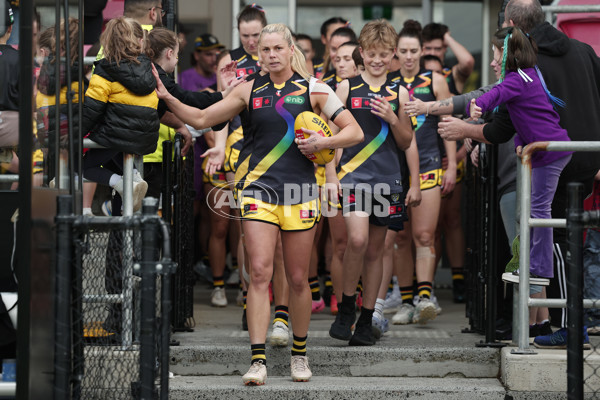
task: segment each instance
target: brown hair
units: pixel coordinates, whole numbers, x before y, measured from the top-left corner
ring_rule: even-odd
[[[519,28],[513,27],[508,27],[497,31],[492,38],[492,44],[503,52],[503,60],[505,57],[505,65],[502,67],[507,71],[515,71],[519,68],[531,68],[535,66],[537,62],[537,47],[531,38],[525,35]],[[505,38],[510,35],[507,44],[507,48],[504,48],[505,44]]]
[[[120,61],[125,60],[138,63],[137,57],[141,54],[143,50],[140,41],[144,36],[144,31],[139,23],[130,18],[123,17],[119,17],[109,21],[106,26],[105,30],[100,37],[100,41],[103,47],[103,56],[110,62],[116,62],[118,65]]]
[[[334,37],[344,37],[348,39],[348,41],[352,41],[356,42],[357,38],[355,32],[350,28],[346,26],[336,29],[330,36],[330,41]],[[329,51],[325,54],[323,66],[323,71],[329,71],[331,65],[332,59],[331,61]]]
[[[425,42],[429,42],[436,39],[444,39],[444,36],[449,30],[448,26],[438,23],[430,23],[423,27],[422,32],[422,40]]]
[[[418,21],[409,19],[409,20],[405,21],[402,29],[398,35],[398,38],[406,37],[413,38],[417,38],[421,47],[423,45],[422,30],[421,25]]]
[[[174,50],[179,42],[175,33],[165,28],[159,27],[160,28],[155,28],[148,33],[145,45],[145,54],[153,61],[157,61],[163,54],[165,50],[170,49]]]
[[[69,18],[68,21],[69,38],[70,64],[71,66],[78,59],[79,29],[79,20],[74,18]],[[56,32],[55,27],[50,28],[46,31],[51,30],[51,35],[44,32],[44,45],[50,44],[50,49],[53,57],[60,56],[65,50],[65,24],[63,19],[60,25],[60,49],[57,49],[56,39]]]
[[[240,13],[237,18],[237,26],[239,30],[240,22],[250,22],[256,20],[258,20],[262,25],[263,28],[267,25],[267,21],[264,9],[259,5],[253,3],[252,5],[248,5],[242,9]]]
[[[45,48],[49,50],[50,52],[55,46],[55,27],[51,27],[46,29],[40,34],[38,41],[38,47],[41,48]]]

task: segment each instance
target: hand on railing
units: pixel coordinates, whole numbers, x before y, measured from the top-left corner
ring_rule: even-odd
[[[181,150],[181,156],[185,156],[191,147],[192,145],[192,135],[186,126],[185,125],[176,132],[181,134],[183,139],[183,146]]]
[[[521,158],[522,158],[523,152],[523,146],[517,146],[515,150],[518,157]]]

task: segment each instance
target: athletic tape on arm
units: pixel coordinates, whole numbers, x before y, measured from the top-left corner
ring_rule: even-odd
[[[309,84],[309,94],[315,93],[326,94],[327,98],[325,106],[321,110],[328,119],[332,119],[332,117],[343,105],[340,100],[330,87],[326,84],[317,80],[315,77],[311,77]]]

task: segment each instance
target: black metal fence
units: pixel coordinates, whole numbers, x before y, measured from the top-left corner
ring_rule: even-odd
[[[498,244],[500,239],[504,239],[501,229],[499,213],[497,190],[497,165],[498,151],[497,146],[480,144],[479,165],[475,167],[469,160],[467,164],[466,184],[469,195],[467,199],[467,210],[478,210],[474,212],[467,212],[467,227],[466,234],[467,252],[465,262],[465,277],[467,281],[466,314],[469,320],[470,328],[464,331],[484,334],[486,339],[477,345],[499,347],[505,345],[496,342],[496,322],[498,314],[499,301],[497,297],[502,297],[502,293],[499,289],[498,276],[502,275],[498,269],[504,267],[498,263]]]
[[[584,286],[594,284],[594,282],[584,282],[584,274],[590,272],[585,269],[595,268],[598,263],[598,253],[587,255],[596,258],[595,262],[588,262],[584,264],[583,237],[584,228],[600,228],[600,210],[588,211],[583,211],[584,185],[580,183],[570,183],[568,186],[567,235],[568,250],[566,259],[568,268],[567,275],[567,393],[568,399],[580,399],[585,398],[600,399],[600,369],[598,365],[598,357],[600,350],[597,342],[588,340],[582,333],[584,329],[584,308],[593,309],[600,308],[597,302],[598,298],[584,300]],[[590,291],[597,293],[597,289]]]
[[[194,160],[193,147],[189,150],[185,157],[182,154],[182,136],[178,133],[175,137],[173,152],[173,143],[167,141],[163,142],[163,176],[162,207],[163,219],[172,225],[172,238],[173,258],[179,267],[173,277],[172,290],[173,307],[172,320],[172,327],[174,331],[191,331],[195,324],[193,318],[193,286],[195,282],[195,277],[193,272],[194,250],[194,225],[193,204],[195,193],[193,184],[194,180]]]
[[[157,199],[144,199],[142,214],[129,217],[85,217],[72,215],[72,196],[60,196],[58,200],[57,231],[57,255],[55,353],[55,371],[54,398],[93,399],[168,399],[168,369],[171,299],[164,296],[165,291],[157,288],[170,287],[170,276],[176,265],[171,261],[169,228],[157,215]]]

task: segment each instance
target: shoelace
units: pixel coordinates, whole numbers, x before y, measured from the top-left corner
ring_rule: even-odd
[[[293,366],[296,370],[297,369],[304,371],[306,370],[306,364],[304,363],[304,359],[299,357],[295,357],[293,360]]]
[[[256,373],[260,372],[261,366],[264,365],[261,361],[257,361],[253,363],[252,364],[249,371],[251,373]]]

